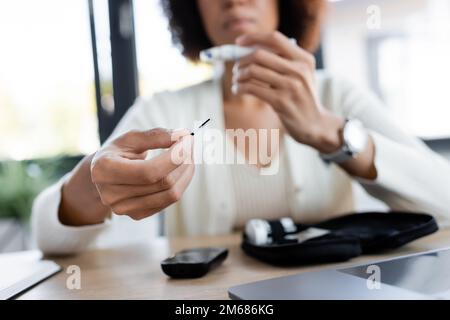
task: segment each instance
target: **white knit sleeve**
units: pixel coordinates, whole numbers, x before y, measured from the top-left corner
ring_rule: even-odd
[[[94,243],[95,239],[107,229],[111,229],[111,233],[116,237],[121,235],[119,226],[113,228],[113,224],[121,223],[122,219],[116,219],[108,220],[104,223],[96,225],[77,227],[64,225],[60,221],[58,215],[61,196],[61,190],[64,183],[70,174],[69,173],[55,184],[46,189],[35,199],[32,210],[32,232],[34,241],[39,249],[48,254],[70,254],[79,252],[84,250],[90,245]],[[155,125],[148,117],[148,108],[158,105],[154,100],[146,101],[142,99],[138,99],[125,115],[116,128],[108,141],[121,134],[133,129],[142,130],[151,128]],[[105,239],[113,244],[116,240],[106,236],[101,238],[103,245],[105,245]],[[155,110],[155,117],[163,117],[158,114],[158,110]],[[117,240],[126,240],[128,235],[123,235],[123,239]],[[160,123],[164,124],[162,120]]]
[[[60,222],[58,214],[61,197],[61,189],[64,182],[67,177],[67,175],[58,182],[45,190],[35,199],[32,210],[32,230],[35,241],[38,248],[47,254],[70,254],[79,252],[84,250],[91,244],[101,231],[109,226],[109,219],[104,223],[95,225],[79,227],[66,226]]]
[[[372,94],[368,92],[347,85],[345,92],[341,100],[344,116],[361,120],[370,133],[375,145],[375,164],[378,175],[375,181],[370,181],[356,178],[367,192],[385,203],[392,209],[427,212],[434,215],[442,226],[450,224],[450,162],[431,150],[419,139],[405,132],[389,115],[389,109]]]

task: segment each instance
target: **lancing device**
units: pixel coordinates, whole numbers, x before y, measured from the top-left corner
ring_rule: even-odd
[[[209,118],[201,124],[198,128],[193,130],[190,134],[190,135],[194,136],[196,132],[208,123],[211,119]]]
[[[203,62],[209,63],[221,61],[233,61],[238,60],[251,53],[257,48],[253,47],[247,47],[231,44],[227,44],[220,46],[214,47],[204,50],[200,51],[200,60]],[[298,42],[293,38],[288,39],[294,44]]]
[[[219,61],[234,61],[240,59],[245,56],[253,52],[256,49],[251,47],[246,47],[230,44],[226,44],[228,45],[224,45],[204,50],[200,52],[200,60],[209,63]]]

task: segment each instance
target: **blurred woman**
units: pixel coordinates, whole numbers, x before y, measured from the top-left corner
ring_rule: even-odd
[[[288,216],[298,222],[311,223],[335,217],[354,210],[352,182],[357,182],[368,192],[394,209],[431,212],[443,223],[450,217],[450,165],[430,150],[419,140],[406,134],[385,114],[383,106],[374,96],[324,72],[316,71],[313,53],[318,47],[320,28],[326,8],[325,0],[163,0],[163,4],[174,40],[187,58],[197,62],[201,50],[225,44],[237,44],[256,49],[237,61],[225,63],[222,74],[214,79],[174,92],[163,92],[149,99],[139,99],[128,111],[108,141],[95,154],[88,156],[70,173],[38,197],[33,208],[33,226],[39,248],[49,253],[69,253],[81,251],[91,244],[112,244],[149,238],[156,219],[152,218],[132,223],[130,219],[141,220],[164,210],[165,231],[169,235],[224,234],[243,227],[250,218],[273,219]],[[253,129],[262,134],[257,140],[268,141],[267,150],[237,143],[235,137],[226,152],[236,152],[245,164],[198,164],[194,173],[192,145],[197,138],[184,129],[174,131],[160,128],[189,128],[193,123],[212,118],[209,128],[223,132],[228,129],[247,131]],[[182,161],[175,163],[171,156],[176,148],[180,149]],[[157,155],[149,156],[147,150],[165,149]],[[264,161],[260,155],[268,150],[270,161]],[[274,139],[268,132],[278,133]]]

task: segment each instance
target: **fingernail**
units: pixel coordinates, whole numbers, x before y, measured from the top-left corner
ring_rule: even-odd
[[[233,74],[239,71],[239,65],[240,64],[236,63],[233,65],[232,72]]]
[[[238,44],[241,44],[245,38],[245,35],[240,35],[242,36],[237,37],[235,41],[237,45]]]
[[[235,83],[233,85],[232,83],[231,90],[232,94],[235,95],[237,94],[238,90],[238,85],[239,84]]]

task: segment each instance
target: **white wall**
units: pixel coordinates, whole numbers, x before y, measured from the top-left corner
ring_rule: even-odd
[[[332,72],[349,77],[356,83],[368,86],[367,53],[366,46],[368,37],[384,33],[392,32],[396,32],[401,29],[411,15],[421,14],[427,10],[428,0],[344,0],[331,4],[329,13],[324,30],[324,57],[327,68]],[[369,30],[367,26],[367,18],[368,20],[367,8],[375,3],[381,10],[381,30]]]

